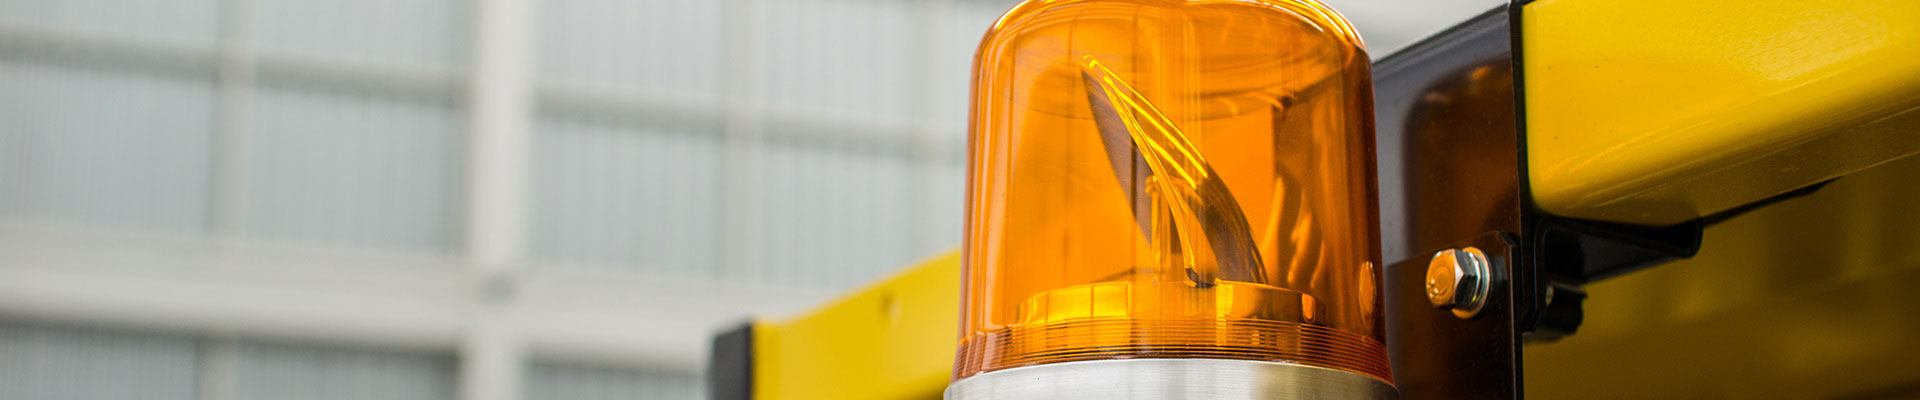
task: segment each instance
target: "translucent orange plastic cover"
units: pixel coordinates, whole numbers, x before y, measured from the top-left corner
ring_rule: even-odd
[[[1106,0],[1058,1],[1028,0],[1005,15],[985,37],[977,57],[971,129],[963,324],[954,377],[1019,366],[1078,360],[1129,358],[1222,358],[1291,362],[1345,370],[1389,381],[1381,326],[1369,60],[1354,30],[1332,10],[1310,0]]]

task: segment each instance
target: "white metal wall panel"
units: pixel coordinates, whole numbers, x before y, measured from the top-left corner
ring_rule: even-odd
[[[212,87],[208,82],[186,81],[176,77],[137,75],[65,66],[0,62],[0,213],[17,219],[199,234],[205,225],[209,136],[212,110]]]
[[[391,62],[435,66],[464,64],[466,39],[470,25],[466,24],[470,10],[465,0],[331,0],[321,1],[299,0],[252,0],[255,18],[252,25],[257,35],[256,43],[264,50],[360,61]]]
[[[651,96],[671,97],[701,101],[715,101],[724,93],[726,38],[723,34],[728,22],[722,18],[727,1],[701,0],[550,0],[540,2],[539,47],[539,70],[542,77]]]
[[[0,398],[46,400],[192,400],[197,398],[197,345],[194,339],[165,336],[109,333],[77,329],[37,327],[0,322]]]
[[[911,170],[907,159],[845,151],[771,144],[764,149],[761,214],[766,219],[763,230],[761,278],[768,283],[839,289],[850,288],[910,263],[916,255],[911,253],[913,221],[921,216],[911,214]]]
[[[710,278],[717,272],[723,240],[720,236],[722,169],[722,151],[718,134],[673,132],[665,128],[639,128],[628,125],[564,119],[545,119],[537,132],[532,195],[533,218],[532,254],[543,263],[610,268],[679,277]]]
[[[360,96],[260,88],[254,93],[250,129],[246,139],[242,231],[249,236],[278,240],[421,251],[445,251],[456,244],[462,192],[462,128],[452,111],[443,105]]]
[[[455,397],[455,359],[449,355],[386,352],[352,349],[249,343],[235,345],[232,389],[233,400],[449,400]]]
[[[644,369],[573,365],[545,362],[533,364],[528,370],[525,400],[698,400],[707,398],[702,377],[692,374]]]
[[[0,24],[120,38],[134,38],[200,47],[213,47],[218,30],[219,0],[0,0]]]

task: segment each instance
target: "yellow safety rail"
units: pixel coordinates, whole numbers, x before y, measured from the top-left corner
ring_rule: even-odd
[[[1654,225],[1677,223],[1750,203],[1920,151],[1920,22],[1920,1],[1904,0],[1540,0],[1524,5],[1521,23],[1529,169],[1534,197],[1542,208],[1559,215]]]
[[[951,252],[910,268],[901,274],[862,289],[806,315],[789,320],[756,322],[753,327],[753,398],[760,400],[812,399],[904,399],[939,398],[949,379],[958,334],[960,272],[958,252]]]

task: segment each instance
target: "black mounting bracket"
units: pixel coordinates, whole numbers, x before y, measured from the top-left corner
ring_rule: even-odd
[[[1583,284],[1694,255],[1698,251],[1706,218],[1668,227],[1646,227],[1558,217],[1540,211],[1530,199],[1526,169],[1524,80],[1517,8],[1502,6],[1421,41],[1374,63],[1378,171],[1381,211],[1387,331],[1396,384],[1404,398],[1519,398],[1523,394],[1521,343],[1528,340],[1551,340],[1576,332],[1582,319]],[[1488,303],[1468,319],[1432,306],[1424,294],[1427,262],[1437,251],[1468,246],[1479,248],[1488,256],[1494,284],[1489,287]]]

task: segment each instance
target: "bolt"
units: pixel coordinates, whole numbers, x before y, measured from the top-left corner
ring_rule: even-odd
[[[1436,308],[1452,308],[1457,316],[1464,318],[1473,316],[1485,304],[1490,284],[1490,273],[1487,257],[1479,248],[1469,247],[1443,250],[1434,254],[1429,263],[1425,288],[1430,301]]]

